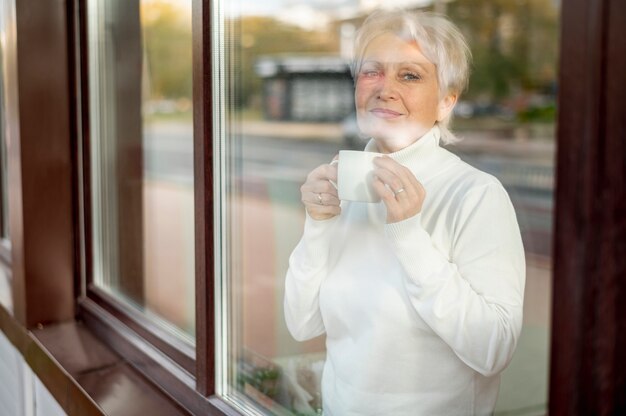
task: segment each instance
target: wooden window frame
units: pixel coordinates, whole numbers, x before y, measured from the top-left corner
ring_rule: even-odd
[[[96,286],[91,280],[92,272],[90,215],[91,211],[89,175],[90,170],[89,129],[88,53],[87,49],[86,0],[73,0],[75,11],[73,19],[75,49],[77,99],[80,103],[80,132],[83,148],[76,161],[77,166],[81,166],[78,203],[84,216],[79,228],[84,231],[78,237],[84,245],[82,249],[84,257],[82,268],[86,284],[78,302],[79,307],[78,314],[93,332],[106,341],[119,353],[126,357],[146,376],[189,411],[200,414],[239,414],[215,395],[214,371],[215,367],[214,333],[214,287],[212,278],[214,267],[213,224],[213,195],[212,122],[211,33],[209,29],[211,20],[211,5],[208,1],[192,0],[193,74],[193,117],[195,248],[196,328],[196,354],[190,354],[174,336],[161,329],[141,314]]]
[[[557,146],[557,184],[555,200],[554,258],[552,337],[549,397],[549,413],[556,415],[595,414],[626,414],[626,301],[626,227],[623,220],[626,209],[626,99],[626,84],[623,77],[626,72],[626,3],[622,1],[598,0],[571,0],[562,3],[561,44]]]
[[[73,0],[76,12],[74,23],[76,44],[75,63],[76,72],[75,79],[77,93],[76,98],[81,105],[77,115],[80,119],[80,141],[83,151],[76,151],[80,160],[76,160],[80,181],[77,185],[79,210],[82,214],[80,226],[81,233],[76,237],[82,245],[81,275],[82,294],[79,299],[79,311],[92,318],[107,320],[114,317],[171,360],[170,365],[177,365],[190,376],[195,372],[195,353],[176,337],[161,328],[138,311],[98,287],[93,281],[92,234],[92,214],[90,174],[91,170],[89,93],[88,70],[88,60],[86,0]]]
[[[17,96],[10,96],[11,116],[8,120],[12,141],[8,149],[9,195],[10,251],[0,249],[0,260],[12,269],[14,317],[25,329],[79,318],[165,392],[191,412],[201,414],[238,414],[215,394],[215,316],[214,281],[213,166],[211,0],[193,0],[194,165],[196,226],[196,292],[197,358],[190,366],[188,356],[106,296],[80,284],[84,272],[81,243],[83,225],[91,221],[80,190],[82,153],[75,149],[88,132],[85,123],[85,66],[76,58],[84,55],[75,35],[84,34],[84,0],[58,1],[16,0],[18,41],[9,54],[17,59],[19,73],[6,75],[16,83]],[[550,414],[626,414],[626,302],[621,301],[626,293],[626,227],[622,218],[626,205],[624,180],[626,172],[626,90],[622,77],[626,70],[626,3],[608,0],[571,0],[562,3],[555,210],[553,310],[549,403]],[[45,151],[41,147],[41,138],[49,138]]]

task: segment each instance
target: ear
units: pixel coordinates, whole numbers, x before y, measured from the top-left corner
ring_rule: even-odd
[[[455,105],[457,101],[458,96],[455,94],[449,94],[440,100],[438,107],[438,112],[437,121],[439,122],[445,119],[451,112]]]

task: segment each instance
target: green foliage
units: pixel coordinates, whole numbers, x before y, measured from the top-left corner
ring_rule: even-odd
[[[473,63],[469,89],[466,95],[470,99],[479,97],[497,101],[517,91],[529,91],[542,89],[554,82],[556,75],[558,49],[558,15],[553,0],[459,0],[449,3],[447,13],[455,23],[459,25],[469,44],[473,54]]]
[[[239,96],[235,103],[238,107],[242,105],[249,105],[254,96],[260,94],[262,80],[255,74],[254,65],[259,57],[267,55],[293,54],[334,53],[339,50],[335,33],[320,31],[309,31],[294,25],[290,25],[269,17],[255,16],[249,16],[236,19],[226,22],[228,43],[239,56],[231,56],[231,62],[235,62],[233,69],[240,77]]]
[[[555,82],[558,51],[558,11],[553,0],[456,0],[447,3],[446,12],[466,36],[473,53],[473,62],[469,90],[465,93],[466,99],[498,102],[514,94],[544,90]],[[246,16],[225,21],[227,69],[231,75],[229,89],[236,108],[255,108],[261,92],[262,81],[255,73],[254,65],[259,57],[268,55],[339,54],[338,26],[333,26],[326,30],[309,30],[265,16]],[[142,21],[145,73],[150,99],[191,99],[192,85],[192,39],[189,13],[168,2],[151,2],[142,7]]]
[[[522,68],[515,64],[514,60],[498,51],[491,51],[481,45],[476,45],[474,53],[474,62],[467,96],[472,97],[480,97],[485,95],[493,99],[499,99],[508,96],[511,90],[511,86],[512,82],[518,83],[521,76]]]
[[[540,106],[533,106],[523,110],[518,113],[517,117],[520,122],[531,123],[529,122],[549,123],[554,122],[556,117],[556,107],[553,103],[548,105]]]
[[[187,98],[191,99],[192,91],[192,38],[190,18],[181,9],[170,3],[153,2],[142,8],[142,37],[144,53],[145,74],[150,99],[170,99]]]
[[[280,376],[280,371],[276,368],[271,368],[257,367],[247,371],[242,371],[238,373],[238,378],[237,383],[243,392],[245,384],[249,384],[262,394],[273,399],[276,398],[278,390],[278,383]]]

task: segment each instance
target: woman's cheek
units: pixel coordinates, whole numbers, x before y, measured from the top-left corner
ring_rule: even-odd
[[[356,94],[359,95],[366,96],[370,95],[373,90],[377,88],[380,83],[380,77],[364,77],[362,76],[357,79],[356,88]]]

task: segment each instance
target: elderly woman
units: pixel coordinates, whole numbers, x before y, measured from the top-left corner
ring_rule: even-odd
[[[356,84],[355,97],[359,129],[371,139],[364,150],[387,154],[375,159],[374,187],[382,200],[378,203],[340,202],[333,183],[338,175],[335,163],[314,168],[300,189],[307,214],[303,237],[291,255],[286,281],[285,315],[288,328],[296,340],[306,340],[326,333],[327,357],[321,384],[325,416],[372,415],[481,415],[493,412],[499,387],[500,374],[512,357],[521,330],[525,271],[524,252],[514,210],[506,192],[497,179],[472,167],[439,145],[455,140],[447,128],[453,107],[467,83],[469,51],[461,33],[445,18],[435,14],[396,11],[375,13],[368,18],[357,34],[353,72]]]

